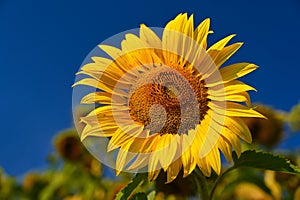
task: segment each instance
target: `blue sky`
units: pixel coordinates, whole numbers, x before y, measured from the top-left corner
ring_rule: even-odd
[[[232,58],[232,62],[248,61],[253,62],[260,66],[258,70],[243,79],[258,89],[258,93],[251,93],[253,101],[265,103],[279,109],[289,111],[292,106],[298,103],[300,99],[299,88],[299,76],[300,68],[299,64],[300,30],[300,0],[294,0],[226,0],[154,0],[150,1],[136,0],[110,1],[90,0],[84,1],[56,0],[48,1],[18,0],[12,1],[0,0],[0,60],[1,74],[0,83],[1,99],[1,117],[0,164],[9,174],[19,175],[31,169],[38,169],[45,165],[45,158],[52,150],[52,139],[55,134],[72,126],[72,110],[71,106],[72,90],[71,86],[74,82],[75,74],[87,54],[98,44],[107,38],[122,31],[138,27],[142,22],[150,26],[163,27],[167,22],[181,12],[194,13],[197,24],[207,17],[211,17],[211,27],[215,33],[208,38],[210,44],[232,33],[237,33],[236,41],[243,41],[245,46]],[[292,145],[297,145],[297,139]]]

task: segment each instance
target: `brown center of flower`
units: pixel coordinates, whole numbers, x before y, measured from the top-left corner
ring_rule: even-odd
[[[145,126],[145,129],[150,130],[150,134],[160,133],[161,135],[166,134],[182,134],[187,133],[189,129],[194,129],[197,124],[199,124],[206,114],[208,110],[208,102],[211,100],[207,98],[207,88],[205,82],[201,77],[199,73],[194,72],[186,68],[171,68],[162,66],[150,70],[150,71],[143,74],[136,83],[129,91],[130,97],[129,101],[130,113],[131,118],[136,122]]]

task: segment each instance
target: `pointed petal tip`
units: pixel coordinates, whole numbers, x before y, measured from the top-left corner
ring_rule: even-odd
[[[78,85],[78,82],[75,83],[71,85],[72,88]]]
[[[110,143],[109,143],[107,147],[107,153],[108,153],[116,149],[117,147],[114,145]]]
[[[87,137],[87,135],[84,135],[82,132],[80,136],[80,141],[83,142]]]
[[[192,171],[185,170],[184,169],[183,178],[185,178],[193,171],[191,170]]]
[[[267,120],[268,118],[259,112],[255,110],[257,107],[257,106],[253,107],[250,109],[255,112],[256,112],[257,116],[255,117],[259,118],[262,118]]]
[[[252,137],[247,140],[244,140],[249,144],[251,144],[253,140],[252,141]]]
[[[189,175],[187,170],[184,170],[183,174],[183,178],[185,178]]]
[[[84,71],[80,71],[75,74],[77,76],[81,74],[84,74]]]
[[[148,174],[148,181],[151,182],[155,180],[159,174],[160,170],[156,170],[158,171],[150,172]]]
[[[121,172],[121,170],[116,170],[116,176],[119,176]]]
[[[208,23],[212,22],[211,21],[211,19],[209,18],[207,18],[203,20],[203,22]]]
[[[166,184],[170,183],[175,180],[178,174],[179,173],[174,173],[176,174],[168,172],[167,175],[167,181],[164,183]]]

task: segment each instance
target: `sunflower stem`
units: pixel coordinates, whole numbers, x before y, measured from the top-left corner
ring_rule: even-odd
[[[203,174],[200,170],[199,168],[195,168],[195,172],[197,176],[195,176],[195,181],[197,185],[198,191],[199,189],[200,199],[203,200],[208,200],[209,198],[207,183],[206,177]]]
[[[235,166],[231,167],[224,171],[224,173],[223,173],[219,176],[218,177],[214,183],[211,191],[210,192],[209,196],[209,200],[213,200],[214,194],[216,189],[218,185],[223,179],[226,174],[235,169]]]

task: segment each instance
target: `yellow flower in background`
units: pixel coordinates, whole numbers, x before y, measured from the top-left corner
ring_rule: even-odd
[[[253,143],[255,143],[263,145],[269,148],[275,147],[280,141],[283,137],[284,133],[284,122],[283,120],[275,110],[265,105],[257,105],[255,106],[255,110],[267,117],[267,119],[253,118],[243,118],[244,121],[247,125],[252,135]]]
[[[76,162],[81,161],[82,158],[84,153],[84,147],[80,141],[77,135],[75,130],[67,130],[57,135],[59,136],[55,137],[53,142],[54,144],[54,146],[59,156],[66,160]]]
[[[251,135],[247,127],[240,117],[257,117],[262,118],[264,117],[250,107],[250,99],[247,91],[256,89],[236,79],[256,70],[257,66],[250,63],[239,63],[221,67],[224,63],[230,57],[241,47],[242,43],[227,44],[236,35],[231,35],[207,48],[207,36],[213,32],[209,30],[210,20],[206,19],[199,26],[194,29],[193,15],[188,18],[187,14],[179,14],[176,18],[168,23],[164,29],[149,28],[142,24],[138,34],[127,33],[121,43],[121,49],[110,45],[98,45],[110,58],[96,56],[92,58],[93,62],[84,65],[76,75],[85,77],[76,82],[73,86],[84,85],[95,88],[95,92],[91,92],[82,98],[81,104],[94,104],[95,108],[88,115],[81,117],[80,123],[84,124],[84,129],[80,132],[81,140],[91,136],[108,138],[107,152],[118,150],[115,167],[117,172],[146,169],[149,174],[149,180],[154,180],[162,168],[167,174],[167,182],[174,180],[182,168],[184,177],[190,174],[197,165],[205,175],[210,176],[212,168],[218,175],[221,171],[220,150],[229,162],[231,159],[232,146],[240,156],[241,150],[240,138],[249,143],[251,143]],[[161,36],[153,30],[162,30]]]

